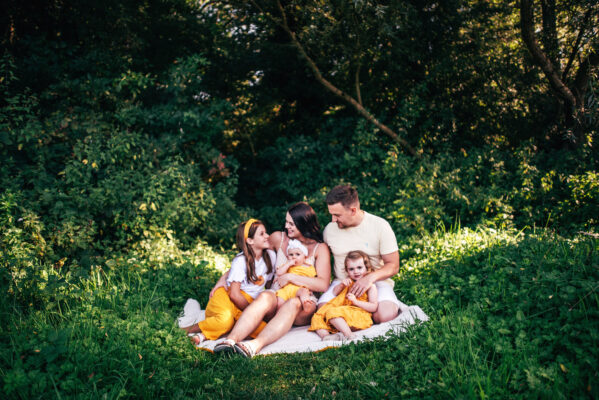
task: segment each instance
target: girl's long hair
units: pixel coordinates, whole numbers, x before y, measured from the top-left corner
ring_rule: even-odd
[[[316,214],[310,205],[304,202],[298,202],[289,207],[288,211],[296,226],[302,235],[306,238],[315,240],[320,243],[324,243],[322,232]]]
[[[243,221],[238,227],[236,235],[236,244],[240,252],[245,256],[246,264],[246,278],[253,283],[257,283],[258,278],[255,267],[255,260],[256,256],[251,246],[248,245],[244,236],[246,221]],[[265,226],[261,221],[257,220],[251,224],[248,233],[248,238],[253,238],[259,226]],[[267,273],[270,274],[273,270],[272,262],[267,250],[265,249],[262,256],[267,266]]]

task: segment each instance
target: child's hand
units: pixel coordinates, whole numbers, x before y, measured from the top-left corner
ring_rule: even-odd
[[[347,278],[345,279],[340,283],[346,287],[352,286],[351,285],[353,282],[351,278]]]
[[[293,261],[292,263],[291,259],[276,269],[276,275],[280,276],[286,273],[287,273],[287,271],[292,265],[293,267]]]
[[[348,293],[346,296],[347,299],[352,302],[352,305],[357,300],[355,295],[352,293]]]

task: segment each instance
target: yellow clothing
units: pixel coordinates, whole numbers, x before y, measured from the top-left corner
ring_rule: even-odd
[[[289,283],[282,288],[276,291],[276,296],[285,300],[292,299],[290,298],[296,297],[297,292],[301,286],[299,286]],[[301,276],[312,277],[316,277],[316,271],[314,266],[306,266],[302,265],[300,266],[294,266],[289,268],[287,272],[293,274]]]
[[[336,297],[316,311],[312,318],[309,331],[314,331],[320,329],[325,329],[332,333],[338,330],[329,323],[331,319],[340,317],[344,319],[352,330],[361,330],[369,328],[373,323],[371,313],[359,307],[353,305],[345,296],[351,286],[343,289]],[[368,295],[365,293],[357,299],[363,301],[368,301]]]
[[[207,340],[216,340],[221,336],[229,332],[243,312],[232,302],[227,291],[224,287],[220,287],[215,291],[214,295],[210,298],[205,311],[205,319],[197,324]],[[256,337],[266,324],[263,320],[259,326],[250,336]],[[244,298],[250,303],[255,299],[243,291],[240,291]]]

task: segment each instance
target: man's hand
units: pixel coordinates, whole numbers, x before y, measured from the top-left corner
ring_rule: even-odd
[[[367,274],[356,281],[351,288],[349,292],[353,294],[357,297],[361,296],[371,287],[374,282],[372,280],[372,274]]]

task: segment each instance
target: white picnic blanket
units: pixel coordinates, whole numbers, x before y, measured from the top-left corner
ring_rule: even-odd
[[[408,306],[402,303],[400,305],[401,313],[393,320],[380,324],[375,324],[367,329],[355,332],[356,338],[350,341],[346,340],[340,341],[322,341],[316,333],[308,331],[308,326],[302,326],[294,327],[286,334],[278,340],[262,349],[258,354],[262,355],[280,353],[314,352],[333,347],[339,347],[350,343],[378,337],[385,336],[390,331],[396,334],[403,332],[407,326],[421,322],[428,321],[428,317],[419,306]],[[204,310],[201,310],[200,305],[196,300],[189,299],[186,304],[184,309],[184,313],[179,319],[179,326],[190,326],[204,319]],[[207,340],[201,343],[198,348],[209,351],[213,351],[215,345],[224,340],[224,337],[216,340]]]

